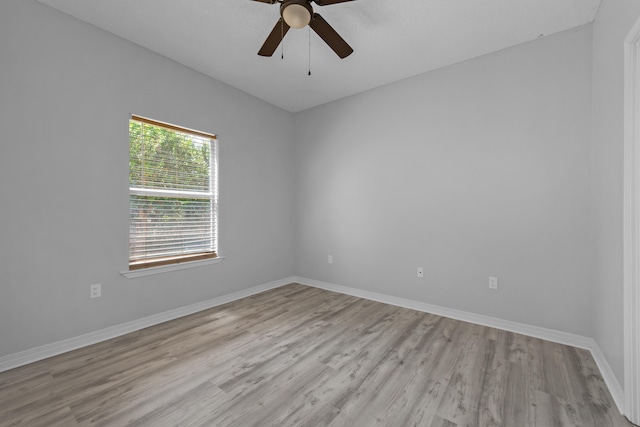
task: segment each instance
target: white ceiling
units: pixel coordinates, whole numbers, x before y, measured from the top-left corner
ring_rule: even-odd
[[[321,14],[354,49],[354,54],[342,60],[312,31],[310,51],[308,28],[297,30],[291,29],[284,39],[284,60],[280,59],[280,49],[270,58],[260,57],[256,53],[279,18],[279,5],[246,0],[38,0],[41,2],[140,45],[291,112],[296,112],[428,71],[591,22],[595,17],[601,0],[361,0],[321,7],[313,3],[314,11]],[[311,56],[311,76],[307,76],[309,52]]]

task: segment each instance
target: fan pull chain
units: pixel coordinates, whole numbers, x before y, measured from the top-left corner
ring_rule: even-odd
[[[284,36],[284,19],[281,19],[281,58],[283,61],[284,57],[284,40],[283,42]]]
[[[310,27],[308,27],[309,29],[309,53],[308,57],[309,61],[308,66],[309,71],[308,72],[308,76],[311,76],[311,38]]]

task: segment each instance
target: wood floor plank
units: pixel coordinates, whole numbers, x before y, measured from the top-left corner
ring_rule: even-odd
[[[335,417],[339,413],[338,409],[316,397],[313,393],[315,389],[316,384],[326,382],[328,378],[334,377],[336,373],[333,369],[323,365],[325,368],[310,382],[301,384],[301,378],[296,379],[299,387],[293,396],[289,393],[281,394],[281,397],[288,398],[288,403],[278,405],[270,404],[263,417],[257,425],[262,426],[272,426],[276,427],[285,426],[311,426],[328,425]]]
[[[2,402],[3,414],[0,414],[0,423],[2,419],[2,415],[6,416],[10,413],[33,403],[48,399],[51,395],[54,382],[53,376],[48,372],[37,371],[31,376],[21,376],[21,381],[12,381],[10,386],[5,384],[0,390],[0,402]]]
[[[569,373],[569,379],[571,386],[574,390],[581,390],[581,398],[577,402],[583,423],[597,425],[625,425],[626,421],[615,409],[611,395],[605,384],[593,359],[587,350],[563,346],[562,350]]]
[[[366,385],[376,378],[386,375],[390,372],[387,368],[392,369],[403,363],[402,357],[413,347],[410,333],[397,334],[383,329],[379,335],[373,335],[374,341],[367,340],[368,345],[353,351],[349,357],[342,359],[340,364],[327,363],[336,369],[336,374],[325,382],[318,382],[315,387],[314,395],[338,408],[343,409],[346,404],[357,406],[354,401],[363,398],[363,391],[370,388]],[[396,327],[403,324],[407,330],[412,330],[422,320],[423,316],[406,317],[396,323]],[[325,357],[323,363],[328,362]],[[339,417],[344,417],[344,412]]]
[[[507,395],[507,378],[509,377],[510,365],[508,361],[495,354],[495,345],[488,347],[493,350],[491,366],[487,369],[481,391],[479,408],[478,425],[497,426],[506,425],[504,413],[506,405],[513,405],[514,402],[518,402],[523,400],[523,396],[513,396]],[[520,419],[528,419],[522,413]]]
[[[490,346],[491,341],[476,335],[472,335],[465,342],[458,356],[457,362],[447,388],[436,413],[443,418],[461,426],[480,425],[480,407],[486,379],[492,363],[493,355]]]
[[[20,419],[19,423],[10,425],[20,426],[37,427],[74,427],[79,426],[70,407],[56,406],[49,411],[38,410],[33,413],[28,414],[23,418]]]
[[[82,422],[82,426],[108,426],[141,425],[162,425],[170,414],[177,423],[189,414],[193,412],[198,405],[203,405],[210,401],[217,404],[226,399],[226,395],[217,386],[214,380],[203,374],[201,369],[193,369],[182,364],[177,364],[170,367],[160,375],[149,378],[150,383],[146,385],[143,381],[137,383],[125,399],[118,402],[111,400],[94,402],[94,407],[98,409]]]
[[[527,385],[527,375],[526,366],[521,363],[512,361],[508,361],[508,368],[505,380],[505,389],[504,400],[501,402],[502,406],[502,418],[504,426],[517,425],[526,426],[531,417],[530,414],[531,408],[530,403],[531,399],[529,395],[530,391]]]
[[[549,425],[550,426],[565,426],[569,427],[585,425],[590,425],[597,426],[594,424],[584,424],[576,406],[571,403],[563,399],[541,391],[534,391],[533,398],[535,403],[533,407],[532,425],[539,426]]]
[[[210,380],[200,381],[194,380],[194,384],[172,393],[173,399],[169,399],[161,405],[156,405],[148,412],[137,411],[137,413],[130,411],[119,413],[121,417],[131,417],[127,424],[115,424],[113,419],[102,422],[100,419],[95,419],[89,424],[82,427],[104,427],[120,425],[141,426],[164,426],[197,425],[205,423],[208,418],[218,414],[230,401],[227,395]],[[150,408],[150,404],[156,403],[152,400],[148,400],[146,406],[138,409],[145,409]]]
[[[525,336],[297,284],[291,284],[0,374],[0,427],[17,426],[111,427],[130,426],[169,427],[181,426],[264,427],[302,426],[541,427],[627,427],[632,426],[619,413],[589,352]]]
[[[242,389],[240,393],[236,394],[238,405],[227,409],[227,412],[240,413],[245,412],[241,417],[237,417],[230,426],[242,427],[247,426],[260,426],[265,424],[265,419],[269,419],[280,408],[289,406],[293,398],[303,392],[305,388],[319,378],[331,373],[332,369],[323,364],[317,362],[310,358],[304,358],[295,364],[282,371],[270,381],[263,382],[258,388],[249,383],[247,388]],[[254,410],[245,410],[248,405],[253,405]]]
[[[430,427],[458,427],[458,425],[442,418],[438,416],[436,416],[433,422]]]
[[[448,378],[430,378],[431,372],[424,367],[429,364],[422,353],[412,350],[402,360],[400,365],[392,373],[367,403],[367,407],[362,409],[362,413],[367,414],[367,418],[362,417],[356,420],[353,425],[358,426],[377,425],[382,426],[395,424],[400,425],[429,426],[435,418],[435,414],[444,392],[448,384]]]
[[[449,379],[453,374],[454,369],[464,345],[469,338],[470,330],[465,322],[461,322],[450,319],[437,316],[437,322],[432,330],[424,336],[421,342],[415,349],[424,354],[425,360],[425,364],[424,369],[430,372],[431,378],[445,378]]]

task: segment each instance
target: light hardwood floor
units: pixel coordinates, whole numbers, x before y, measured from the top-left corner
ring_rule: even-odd
[[[475,426],[540,427],[567,426],[632,426],[618,412],[593,360],[587,351],[503,331],[291,283],[283,287],[0,374],[0,426],[311,426],[425,426],[438,427]]]

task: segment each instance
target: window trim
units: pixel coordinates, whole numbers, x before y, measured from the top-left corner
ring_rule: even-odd
[[[224,257],[220,256],[217,251],[195,253],[143,259],[129,262],[127,271],[121,271],[121,274],[129,278],[137,277],[193,267],[220,262]],[[133,114],[131,114],[129,120],[163,128],[177,132],[191,134],[195,136],[211,140],[211,144],[218,144],[218,139],[216,135],[151,119]],[[210,160],[210,170],[212,182],[211,194],[209,194],[212,205],[212,214],[218,215],[218,168],[218,147],[216,147]],[[139,195],[147,195],[154,194],[158,191],[151,189],[137,189],[132,192]],[[217,232],[214,236],[214,246],[217,250]],[[186,194],[184,192],[180,192],[177,196]],[[132,193],[131,187],[129,193],[130,197]]]
[[[157,258],[149,258],[139,261],[129,262],[129,270],[136,270],[167,265],[179,264],[186,262],[198,261],[213,258],[217,258],[218,256],[216,252],[205,252],[201,253],[197,253],[184,255],[179,255]]]
[[[129,270],[121,271],[120,274],[128,279],[132,279],[140,277],[165,273],[179,270],[195,268],[222,262],[226,258],[223,256],[217,256],[219,257],[195,261],[190,261],[146,268],[142,268],[135,270]]]
[[[215,134],[208,133],[184,127],[173,125],[168,123],[155,120],[132,114],[129,120],[139,121],[151,125],[165,128],[174,131],[186,133],[190,133],[196,135],[200,137],[212,139],[216,140],[218,139]]]

